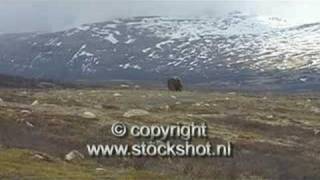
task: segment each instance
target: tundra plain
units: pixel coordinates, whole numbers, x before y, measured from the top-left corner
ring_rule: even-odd
[[[320,179],[320,122],[319,118],[320,110],[320,101],[319,94],[309,93],[282,94],[262,93],[221,92],[209,91],[204,92],[194,91],[172,92],[160,89],[133,88],[125,86],[108,88],[77,88],[41,89],[5,88],[0,89],[0,152],[0,179],[17,180],[49,180],[72,179],[76,180],[115,179],[257,179]],[[131,144],[142,140],[129,137],[120,139],[112,135],[110,131],[111,124],[118,121],[130,124],[139,124],[150,125],[155,124],[166,125],[178,122],[184,123],[199,122],[204,122],[208,124],[210,142],[215,143],[232,142],[234,146],[232,158],[154,157],[129,158],[121,157],[107,157],[93,158],[88,156],[85,145],[89,143],[114,144]],[[123,117],[124,113],[132,109],[139,109],[149,111],[148,115],[133,117]],[[72,151],[78,151],[85,157],[69,161],[65,160],[65,155]],[[201,139],[195,138],[194,143],[201,143]]]

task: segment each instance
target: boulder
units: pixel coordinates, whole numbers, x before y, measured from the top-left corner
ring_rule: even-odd
[[[33,154],[32,158],[35,159],[43,161],[51,162],[55,160],[54,159],[48,155],[44,153],[37,153]]]
[[[169,111],[170,110],[170,106],[168,105],[163,105],[165,106],[160,106],[161,111],[162,110]]]
[[[3,99],[0,98],[0,106],[5,106],[5,101],[4,103]]]
[[[265,116],[269,119],[273,119],[274,117],[272,114],[270,115]]]
[[[210,107],[210,104],[208,103],[206,103],[202,105],[205,105],[203,106]]]
[[[140,109],[133,109],[131,110],[130,110],[124,113],[123,117],[130,118],[130,117],[134,117],[145,116],[150,114],[148,111]]]
[[[310,110],[312,111],[310,112],[316,113],[320,113],[320,108],[312,106]]]
[[[39,101],[37,100],[36,100],[30,105],[34,106],[39,105]]]
[[[65,155],[65,160],[68,161],[76,161],[84,159],[84,155],[78,151],[76,150],[72,150],[72,151]]]
[[[96,104],[98,105],[94,105],[94,108],[98,109],[102,109],[104,107],[100,104]]]
[[[25,121],[25,124],[29,127],[33,128],[34,126],[31,122],[27,121]]]
[[[103,168],[96,168],[96,171],[102,172],[103,171],[107,171]]]
[[[83,113],[82,117],[89,119],[95,119],[97,117],[94,113],[87,111]]]
[[[121,84],[120,87],[122,88],[126,88],[124,89],[130,88],[130,86],[126,84]]]
[[[200,102],[196,103],[193,105],[198,107],[203,105],[201,104],[203,103],[198,103]]]
[[[138,85],[135,85],[134,87],[135,89],[139,89],[142,88]]]
[[[116,97],[120,97],[123,96],[119,93],[114,93],[113,96]]]

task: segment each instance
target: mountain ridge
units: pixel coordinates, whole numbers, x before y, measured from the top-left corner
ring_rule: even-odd
[[[320,80],[318,71],[320,67],[320,23],[315,23],[300,25],[291,25],[285,20],[274,17],[253,16],[235,12],[224,17],[189,19],[179,19],[155,16],[151,17],[139,17],[115,20],[90,24],[85,24],[79,27],[52,33],[35,33],[0,35],[0,73],[31,77],[73,81],[79,79],[102,80],[122,79],[129,80],[153,80],[157,81],[172,76],[180,76],[187,82],[192,84],[205,83],[215,86],[224,86],[247,88],[258,88],[262,85],[272,88],[288,89],[293,83],[295,87],[316,87]]]

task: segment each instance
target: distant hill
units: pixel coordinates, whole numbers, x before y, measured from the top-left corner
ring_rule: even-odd
[[[0,87],[32,87],[36,87],[38,83],[38,81],[29,79],[16,76],[12,76],[0,74]]]
[[[67,84],[65,84],[54,82],[49,80],[26,78],[17,76],[13,76],[0,74],[0,88],[55,88],[64,86],[68,87],[68,86]],[[69,87],[71,87],[71,85],[70,84]]]

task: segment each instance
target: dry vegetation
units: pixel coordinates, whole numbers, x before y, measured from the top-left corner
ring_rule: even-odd
[[[79,90],[71,89],[49,90],[1,89],[0,97],[3,101],[0,106],[0,179],[50,179],[54,180],[61,179],[163,179],[320,179],[320,136],[320,100],[318,95],[306,94],[285,95],[249,94],[206,92],[187,92],[175,93],[162,90],[106,89],[85,89]],[[210,141],[215,143],[230,141],[234,144],[234,157],[230,158],[162,158],[158,157],[148,158],[93,158],[87,157],[85,143],[131,143],[138,140],[130,138],[119,139],[112,136],[109,131],[112,122],[121,121],[131,124],[168,124],[176,122],[206,122],[209,126]],[[64,160],[64,155],[74,149],[83,153],[87,158],[76,162],[68,162]],[[143,109],[149,111],[151,115],[140,117],[126,118],[122,115],[129,109]],[[83,117],[84,112],[93,112],[98,117],[91,119]],[[37,158],[38,153],[47,158],[42,159]],[[38,103],[31,105],[36,99]]]

